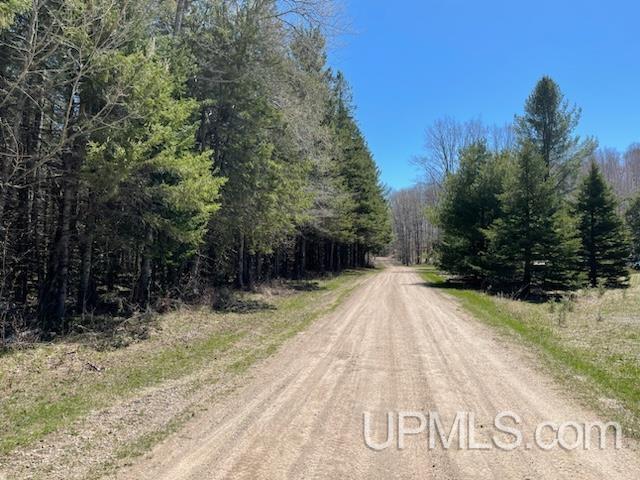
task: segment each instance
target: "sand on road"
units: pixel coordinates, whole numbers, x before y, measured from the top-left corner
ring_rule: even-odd
[[[529,448],[536,427],[541,421],[587,423],[598,419],[596,415],[577,404],[563,388],[533,364],[532,357],[519,347],[508,344],[487,327],[466,316],[445,294],[426,286],[413,269],[391,265],[364,282],[336,311],[315,323],[254,370],[246,384],[221,403],[215,405],[157,447],[144,459],[117,474],[117,478],[144,479],[419,479],[640,479],[640,458],[637,443],[624,438],[622,449],[613,449],[611,436],[605,449]],[[458,412],[472,415],[475,442],[493,445],[490,449],[459,448],[458,439],[446,450],[439,441],[430,449],[429,429],[406,437],[404,449],[397,448],[397,432],[390,447],[378,451],[366,446],[363,430],[364,412],[370,412],[371,442],[384,442],[387,432],[387,413],[414,411],[439,416],[447,432]],[[508,451],[497,448],[491,439],[514,443],[516,437],[500,433],[493,425],[496,414],[511,411],[523,420],[518,429],[524,436],[520,447]],[[408,418],[405,426],[420,430],[421,418]],[[541,440],[549,442],[554,438],[548,429]],[[468,417],[463,435],[469,435]],[[567,444],[574,437],[568,429]],[[397,417],[393,416],[393,426],[397,430]]]

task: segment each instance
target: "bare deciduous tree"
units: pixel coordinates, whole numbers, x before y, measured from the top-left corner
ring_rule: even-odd
[[[640,192],[640,144],[634,143],[629,146],[623,155],[617,149],[605,147],[599,149],[594,152],[593,157],[600,167],[605,178],[612,187],[620,200],[620,207],[622,211],[627,208],[628,202]]]
[[[440,186],[448,175],[457,171],[459,163],[459,151],[469,145],[484,140],[490,149],[496,152],[512,148],[514,143],[514,135],[512,126],[508,124],[501,126],[487,126],[479,119],[472,119],[465,122],[461,122],[449,116],[435,120],[425,131],[425,154],[414,158],[411,162],[420,169],[424,181]]]
[[[436,204],[436,185],[419,184],[413,187],[391,193],[390,202],[392,212],[394,235],[394,254],[404,265],[419,264],[426,260],[432,252],[437,236],[437,229],[428,219],[428,210]]]

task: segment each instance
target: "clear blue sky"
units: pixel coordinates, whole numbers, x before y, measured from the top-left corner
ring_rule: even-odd
[[[350,33],[341,37],[331,49],[330,64],[344,72],[352,87],[357,119],[381,169],[383,181],[393,188],[411,185],[418,175],[408,160],[422,151],[424,128],[437,118],[449,114],[460,120],[480,117],[487,123],[503,124],[521,112],[524,101],[540,76],[551,75],[560,85],[567,99],[583,108],[579,134],[596,136],[602,146],[609,146],[624,150],[630,142],[640,141],[640,5],[637,0],[534,0],[345,0]]]

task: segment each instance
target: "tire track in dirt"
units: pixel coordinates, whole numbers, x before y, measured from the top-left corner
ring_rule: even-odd
[[[437,411],[447,427],[458,411],[474,412],[478,442],[490,440],[494,416],[500,411],[513,411],[522,417],[521,430],[527,438],[541,421],[594,421],[598,417],[576,404],[555,382],[535,368],[517,346],[503,345],[489,328],[461,313],[455,302],[434,289],[427,288],[413,269],[391,266],[365,281],[342,306],[287,343],[276,355],[252,370],[253,376],[243,388],[155,448],[149,456],[116,476],[128,479],[332,479],[386,479],[390,478],[479,479],[635,479],[640,468],[637,443],[625,439],[625,449],[564,450],[519,449],[513,451],[428,448],[426,433],[407,438],[406,449],[398,450],[395,446],[379,452],[367,448],[363,436],[363,411],[371,412],[375,439],[382,440],[386,434],[386,411]]]

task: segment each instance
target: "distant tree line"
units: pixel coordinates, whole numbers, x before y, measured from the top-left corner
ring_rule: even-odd
[[[392,192],[389,199],[393,222],[393,240],[392,247],[396,257],[405,265],[418,264],[433,257],[435,244],[438,237],[438,228],[429,220],[428,211],[436,205],[437,197],[437,189],[434,185],[422,183],[412,187]]]
[[[494,153],[513,147],[514,133],[511,125],[497,126],[487,126],[478,119],[460,122],[451,117],[445,117],[435,121],[425,132],[425,155],[415,157],[412,162],[423,174],[423,179],[415,186],[391,192],[390,198],[393,220],[394,239],[392,245],[394,256],[404,264],[409,265],[435,260],[436,247],[440,233],[435,217],[445,179],[459,169],[461,152],[468,146],[481,141]]]
[[[364,265],[370,254],[384,248],[391,236],[389,209],[373,158],[355,121],[347,82],[326,66],[324,22],[331,14],[329,2],[318,0],[68,0],[12,0],[0,6],[0,321],[22,319],[47,333],[64,331],[67,317],[88,312],[112,312],[125,302],[133,308],[148,308],[159,296],[196,297],[208,286],[231,283],[243,288],[274,277],[303,277],[308,271],[323,272]]]
[[[640,143],[634,143],[627,148],[623,155],[615,149],[609,148],[601,148],[595,151],[593,159],[597,162],[605,178],[614,191],[620,202],[620,212],[626,211],[640,190]]]
[[[598,144],[592,139],[581,140],[575,133],[581,111],[566,101],[557,84],[550,77],[542,77],[525,104],[524,114],[516,117],[513,126],[502,130],[501,135],[488,136],[489,130],[458,123],[452,120],[440,121],[427,131],[427,155],[418,161],[431,184],[438,188],[437,202],[430,216],[439,232],[436,242],[437,259],[442,269],[490,287],[514,289],[523,296],[535,291],[573,288],[582,285],[624,285],[628,280],[628,261],[640,252],[640,213],[638,155],[637,146],[631,146],[622,158],[609,150],[596,150]]]

